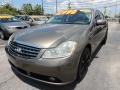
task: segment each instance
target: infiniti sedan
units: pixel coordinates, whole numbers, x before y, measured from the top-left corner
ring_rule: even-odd
[[[41,26],[30,28],[27,30],[16,33],[11,36],[5,48],[8,57],[8,61],[9,61],[13,71],[19,75],[21,75],[27,78],[39,81],[45,83],[57,85],[62,85],[70,83],[74,81],[80,81],[83,77],[87,71],[91,58],[96,49],[99,45],[105,45],[107,39],[108,29],[108,25],[107,21],[104,16],[99,10],[91,9],[73,9],[69,10],[64,10],[59,12],[54,16],[50,19],[49,19],[47,23]]]

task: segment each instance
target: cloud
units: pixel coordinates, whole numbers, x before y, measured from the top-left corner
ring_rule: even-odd
[[[0,5],[4,5],[10,3],[12,1],[10,0],[0,0]]]

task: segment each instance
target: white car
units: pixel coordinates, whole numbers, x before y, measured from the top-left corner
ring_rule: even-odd
[[[20,19],[18,20],[24,21],[32,26],[36,25],[40,25],[45,23],[48,19],[46,16],[30,16],[20,15],[22,16],[15,16]]]

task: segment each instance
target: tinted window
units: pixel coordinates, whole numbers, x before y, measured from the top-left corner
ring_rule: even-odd
[[[25,17],[21,17],[20,20],[25,20]]]
[[[57,15],[51,18],[48,22],[48,23],[61,24],[90,24],[91,20],[92,12],[88,12],[78,11],[77,13],[68,15]]]
[[[25,21],[29,21],[31,18],[26,16],[25,19]]]
[[[11,18],[0,18],[0,22],[4,23],[11,22],[18,22],[20,21],[16,18],[15,17]]]

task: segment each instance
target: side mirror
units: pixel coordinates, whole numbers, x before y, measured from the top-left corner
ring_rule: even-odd
[[[33,20],[31,19],[28,20],[31,22],[33,22]]]
[[[106,20],[104,20],[100,19],[102,20],[97,20],[96,24],[99,25],[105,25],[106,24]]]

